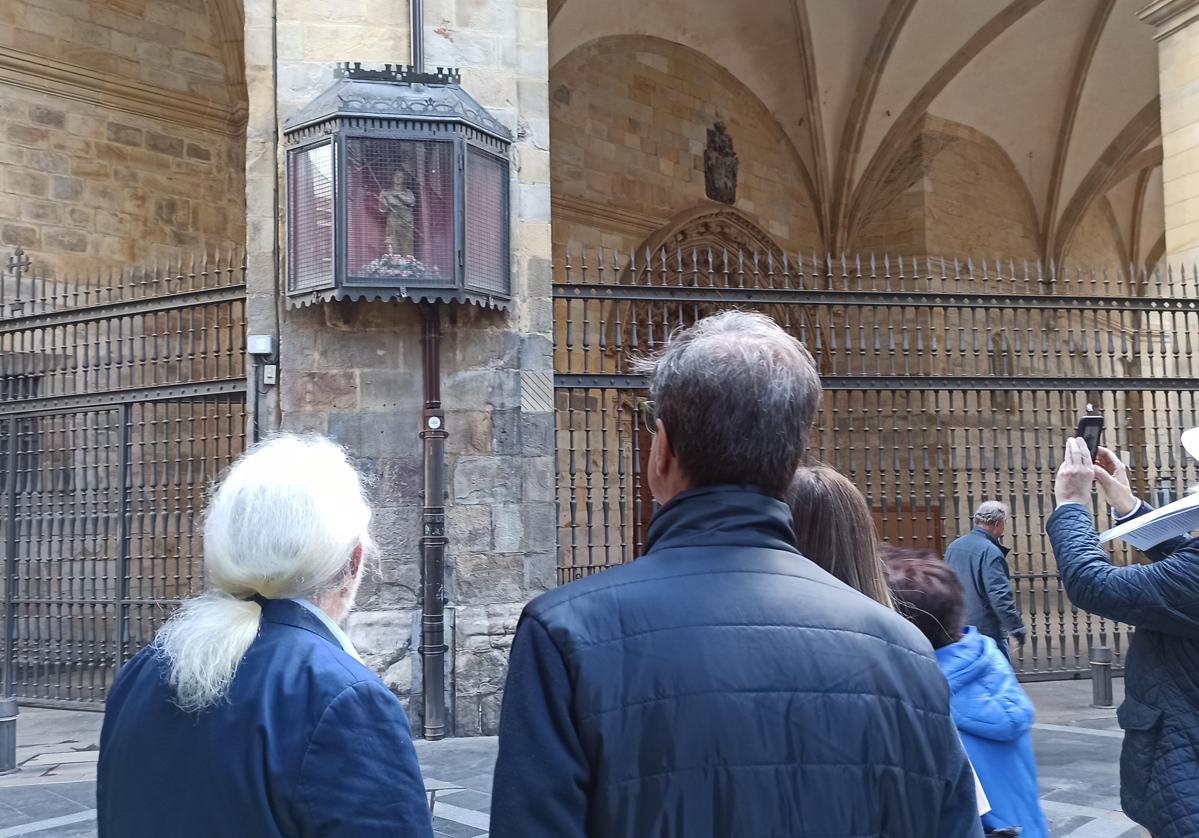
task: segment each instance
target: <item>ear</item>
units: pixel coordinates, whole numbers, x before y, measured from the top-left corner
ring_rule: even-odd
[[[351,560],[351,576],[356,579],[361,571],[364,552],[362,545],[360,543],[353,552]]]
[[[665,426],[661,419],[657,419],[653,446],[651,448],[651,466],[657,475],[663,477],[667,476],[670,472],[672,463],[675,458],[670,438]]]

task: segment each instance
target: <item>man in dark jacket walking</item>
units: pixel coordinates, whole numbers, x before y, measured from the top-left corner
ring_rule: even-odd
[[[966,610],[965,618],[966,624],[975,626],[980,633],[992,638],[1004,654],[1010,656],[1009,638],[1022,645],[1026,634],[1022,617],[1015,601],[1006,557],[1009,551],[999,540],[1004,535],[1008,508],[998,501],[984,501],[973,515],[973,529],[950,544],[944,559],[955,572],[964,591]]]
[[[491,816],[493,838],[683,838],[888,835],[897,838],[969,838],[981,835],[973,778],[949,714],[947,687],[927,641],[903,618],[849,588],[798,554],[783,494],[803,456],[821,389],[810,356],[799,343],[762,315],[731,312],[705,319],[679,335],[647,369],[655,411],[647,480],[658,504],[642,559],[544,594],[526,607],[514,641],[504,701]]]
[[[1151,563],[1114,567],[1099,542],[1091,511],[1091,484],[1095,480],[1117,520],[1127,520],[1150,509],[1133,496],[1123,463],[1110,451],[1101,447],[1093,464],[1084,440],[1071,439],[1054,485],[1057,508],[1046,524],[1063,584],[1072,604],[1100,616],[1132,625],[1136,630],[1125,661],[1125,699],[1116,714],[1125,734],[1121,758],[1121,801],[1125,814],[1148,829],[1154,838],[1195,838],[1199,831],[1199,671],[1199,538],[1173,538],[1145,552]]]

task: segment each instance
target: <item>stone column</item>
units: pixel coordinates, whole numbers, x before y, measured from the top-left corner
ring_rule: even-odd
[[[1155,0],[1140,9],[1139,18],[1156,28],[1159,47],[1159,65],[1163,154],[1163,177],[1167,257],[1172,264],[1185,264],[1187,268],[1199,261],[1199,0]]]
[[[246,304],[247,334],[271,334],[278,345],[279,327],[277,316],[278,256],[277,250],[279,210],[278,182],[281,172],[276,163],[279,149],[274,48],[274,0],[245,0],[244,55],[247,87],[246,168],[246,246],[248,295]],[[277,428],[277,388],[269,388],[260,399],[257,418],[261,433],[266,434]],[[247,357],[247,379],[254,387],[254,360]],[[252,410],[253,395],[247,399],[248,410]]]
[[[425,0],[425,65],[461,68],[464,87],[510,129],[515,138],[511,159],[513,310],[507,314],[467,306],[443,307],[442,388],[448,434],[448,676],[454,735],[495,733],[511,635],[524,602],[555,583],[556,571],[548,124],[548,64],[546,0]],[[339,303],[320,307],[281,309],[278,417],[283,430],[323,432],[347,447],[371,481],[376,537],[381,549],[377,572],[364,584],[349,631],[365,658],[406,702],[414,728],[419,730],[421,683],[417,646],[421,465],[421,318],[412,304]],[[270,328],[279,288],[274,217],[283,219],[281,143],[277,141],[280,123],[330,85],[336,61],[407,63],[409,55],[408,4],[389,0],[247,0],[246,53],[251,105],[247,170],[250,191],[251,329]]]

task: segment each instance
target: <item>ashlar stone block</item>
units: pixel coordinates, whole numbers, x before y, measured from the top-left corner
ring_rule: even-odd
[[[460,457],[453,470],[453,495],[455,503],[470,504],[513,503],[520,500],[522,489],[522,463],[512,457],[485,456],[481,457]]]
[[[291,380],[283,391],[284,409],[303,411],[341,411],[355,409],[358,405],[359,378],[357,370],[337,370],[333,371],[312,371],[293,373],[288,376]]]

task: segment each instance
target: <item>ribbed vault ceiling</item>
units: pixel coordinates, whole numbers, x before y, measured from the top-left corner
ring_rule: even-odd
[[[925,113],[973,126],[996,141],[1021,175],[1038,216],[1043,257],[1059,259],[1082,216],[1104,196],[1109,200],[1129,259],[1144,262],[1160,244],[1163,228],[1157,53],[1152,30],[1135,15],[1145,0],[756,0],[734,3],[711,0],[550,0],[550,67],[576,48],[596,38],[617,35],[649,35],[690,46],[725,67],[760,98],[779,120],[807,169],[827,245],[838,249],[850,240],[873,193],[907,145]]]

